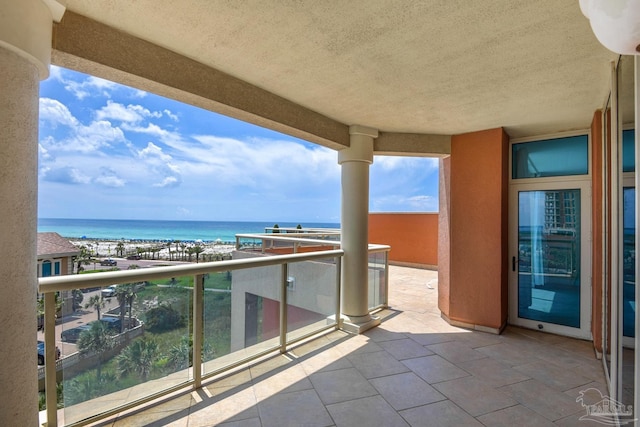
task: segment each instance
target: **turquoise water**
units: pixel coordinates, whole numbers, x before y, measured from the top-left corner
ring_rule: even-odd
[[[107,220],[85,219],[61,219],[39,218],[38,223],[38,232],[56,232],[66,238],[148,240],[215,241],[219,239],[224,242],[235,242],[235,234],[244,233],[265,233],[265,227],[273,227],[275,223],[267,222],[182,221],[140,220]],[[300,223],[305,228],[340,228],[338,223]],[[278,223],[280,228],[288,227],[295,228],[299,223],[287,223]]]

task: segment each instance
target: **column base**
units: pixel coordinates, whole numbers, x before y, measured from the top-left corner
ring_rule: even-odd
[[[381,323],[380,317],[372,316],[368,314],[365,316],[350,316],[342,315],[341,323],[340,328],[346,332],[356,334],[360,334],[368,330],[377,326]]]

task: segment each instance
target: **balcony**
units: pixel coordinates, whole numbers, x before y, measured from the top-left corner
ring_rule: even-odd
[[[314,248],[306,246],[299,254],[293,247],[302,244],[297,238],[278,238],[279,252],[275,255],[247,250],[236,251],[230,261],[149,268],[84,275],[62,276],[40,279],[39,289],[45,296],[45,366],[38,369],[41,385],[46,384],[45,398],[47,410],[41,412],[41,419],[57,420],[58,425],[84,425],[147,403],[151,400],[186,388],[199,389],[202,383],[267,356],[287,352],[292,345],[323,332],[337,330],[340,325],[340,283],[342,250],[334,248],[340,244],[334,240],[313,240]],[[374,311],[386,307],[387,261],[388,246],[369,245],[369,308]],[[56,322],[54,293],[71,289],[82,289],[89,303],[72,315]],[[62,347],[63,357],[57,361],[49,356],[56,346]],[[121,283],[109,294],[101,292],[100,288]]]
[[[251,364],[239,365],[203,380],[200,388],[194,389],[192,384],[163,397],[115,414],[95,425],[169,425],[184,426],[237,425],[275,426],[292,425],[350,426],[355,425],[410,426],[425,425],[572,425],[588,414],[584,405],[598,404],[608,393],[601,362],[595,359],[591,343],[513,327],[498,335],[456,328],[443,321],[437,308],[437,273],[432,271],[390,266],[389,307],[377,313],[384,319],[379,327],[357,336],[332,328],[321,334],[288,346],[284,353],[265,354]],[[124,391],[120,398],[124,401],[131,398],[131,391]],[[95,411],[98,407],[95,401],[87,404]],[[155,387],[153,381],[140,387]]]

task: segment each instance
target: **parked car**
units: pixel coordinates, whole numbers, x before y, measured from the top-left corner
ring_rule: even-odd
[[[42,341],[37,340],[37,355],[38,365],[44,365],[45,359],[45,343]],[[56,345],[56,360],[59,359],[61,354],[60,350]]]
[[[116,289],[117,285],[111,285],[101,290],[101,294],[103,298],[109,298],[114,296],[116,292]]]
[[[104,316],[100,320],[110,332],[120,333],[121,331],[121,322],[119,318],[113,317],[108,317]]]
[[[141,260],[142,258],[141,256],[136,254],[137,255],[130,255],[125,258],[128,260]]]
[[[108,259],[103,259],[100,263],[101,266],[117,266],[117,261],[110,258]]]
[[[75,343],[77,342],[82,332],[86,331],[90,328],[90,324],[85,324],[74,328],[63,330],[61,334],[61,340],[66,342]]]

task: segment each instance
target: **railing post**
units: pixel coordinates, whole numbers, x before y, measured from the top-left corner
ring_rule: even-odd
[[[194,388],[197,389],[201,387],[202,377],[202,352],[204,335],[203,332],[203,310],[204,304],[203,300],[204,292],[204,274],[199,274],[194,276],[193,309],[193,324],[192,337],[193,347],[192,364],[194,384]]]
[[[287,290],[288,268],[288,263],[284,263],[282,266],[281,295],[280,310],[280,352],[285,354],[287,346]]]
[[[336,330],[340,329],[341,325],[341,292],[342,288],[341,277],[342,277],[341,272],[342,257],[336,257],[336,309],[335,313],[336,325]]]
[[[389,251],[384,251],[384,255],[385,275],[384,276],[385,281],[384,288],[384,299],[383,303],[385,308],[389,307],[388,303],[389,297],[389,266],[388,259]]]
[[[44,326],[45,348],[45,392],[47,423],[47,427],[57,427],[57,402],[56,359],[55,355],[56,351],[55,334],[55,317],[56,311],[55,296],[55,292],[49,292],[44,294]]]

